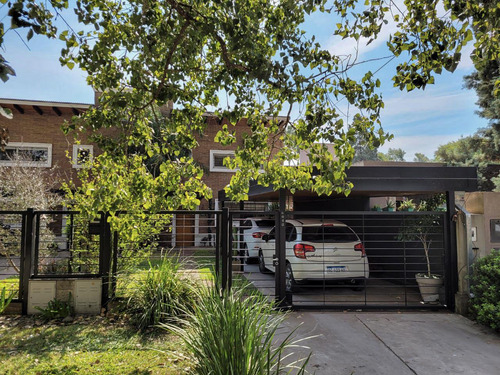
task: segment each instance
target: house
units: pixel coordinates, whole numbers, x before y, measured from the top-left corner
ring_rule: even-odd
[[[11,110],[14,118],[8,119],[0,115],[0,129],[5,129],[8,136],[8,142],[3,151],[0,149],[0,166],[11,166],[17,163],[11,160],[17,154],[22,155],[23,160],[17,162],[31,167],[46,168],[56,167],[62,183],[71,179],[76,180],[78,169],[82,167],[86,160],[99,153],[97,146],[86,141],[84,135],[78,144],[71,134],[65,135],[61,129],[64,123],[71,120],[72,116],[80,115],[94,104],[8,99],[0,99],[0,106]],[[206,112],[205,116],[207,125],[205,134],[197,136],[198,147],[190,151],[195,162],[202,166],[204,173],[203,181],[212,189],[214,198],[210,200],[202,200],[199,210],[211,210],[220,208],[217,192],[223,189],[229,183],[234,171],[224,166],[223,159],[234,156],[236,148],[243,145],[243,134],[251,132],[246,119],[239,120],[234,126],[236,137],[236,143],[228,146],[223,146],[213,141],[215,136],[224,124],[229,124],[226,120],[221,120],[212,113]],[[205,227],[210,225],[201,221],[199,215],[178,215],[173,231],[178,241],[186,246],[200,245],[207,234],[200,230],[200,226]],[[172,107],[170,103],[164,107],[159,109],[167,117]],[[100,94],[96,93],[96,100]]]
[[[91,104],[9,99],[0,99],[0,106],[11,110],[14,118],[8,119],[0,115],[0,128],[6,129],[8,140],[4,150],[0,150],[0,166],[10,166],[20,163],[27,166],[41,168],[48,168],[57,167],[61,178],[68,179],[76,176],[76,172],[94,152],[94,145],[86,143],[84,139],[79,145],[71,135],[66,135],[62,132],[61,128],[65,121],[69,121],[72,116],[80,114],[89,108]],[[22,160],[16,162],[12,160],[17,155],[22,155]]]

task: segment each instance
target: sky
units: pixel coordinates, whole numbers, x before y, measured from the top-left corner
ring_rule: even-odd
[[[380,90],[385,103],[381,116],[383,129],[394,135],[394,139],[381,147],[379,151],[386,152],[390,148],[401,148],[406,151],[406,160],[412,161],[415,153],[422,153],[432,158],[438,146],[471,134],[480,128],[487,126],[487,121],[481,118],[475,113],[477,109],[475,92],[464,88],[463,77],[474,70],[469,57],[470,48],[463,53],[464,57],[456,70],[453,74],[446,72],[437,76],[434,85],[429,85],[423,90],[415,90],[408,93],[393,87],[391,79],[395,71],[396,59],[386,65],[387,59],[361,64],[358,69],[377,71],[376,76],[382,83]],[[1,53],[17,73],[5,83],[0,81],[0,98],[88,103],[94,103],[94,94],[92,88],[87,85],[85,73],[76,68],[72,70],[61,66],[58,60],[63,43],[58,40],[48,40],[44,37],[35,36],[28,42],[11,29],[5,36],[5,42]],[[352,40],[342,40],[332,35],[335,20],[332,15],[313,15],[307,19],[304,28],[309,35],[314,35],[323,48],[340,55],[348,55],[358,51],[358,61],[372,60],[390,55],[385,44],[387,36],[396,30],[395,25],[389,24],[382,31],[382,37],[367,46],[362,42],[357,46]],[[6,6],[1,6],[0,11],[0,19],[6,22]],[[65,17],[70,22],[75,19],[68,13]]]

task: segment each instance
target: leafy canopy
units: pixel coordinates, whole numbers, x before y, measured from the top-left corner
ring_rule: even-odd
[[[8,2],[11,28],[26,27],[28,40],[36,33],[66,41],[60,61],[71,69],[76,65],[88,73],[88,83],[102,93],[99,104],[69,125],[68,131],[92,131],[92,138],[105,152],[96,159],[96,168],[83,176],[83,187],[77,192],[90,200],[86,207],[93,210],[122,207],[163,208],[192,207],[211,193],[201,181],[203,169],[188,156],[181,156],[182,150],[195,148],[206,126],[203,114],[211,109],[217,117],[229,120],[230,124],[221,126],[215,140],[223,145],[234,144],[235,137],[233,125],[238,119],[247,118],[251,133],[245,137],[233,160],[227,160],[227,166],[238,169],[226,191],[234,200],[245,199],[249,181],[253,179],[264,185],[273,184],[275,188],[309,189],[321,194],[350,191],[351,185],[345,181],[345,170],[350,166],[354,153],[352,145],[358,135],[376,148],[389,137],[380,126],[379,116],[383,103],[376,90],[380,83],[370,71],[357,81],[349,74],[352,63],[325,50],[300,29],[305,17],[319,11],[332,13],[332,31],[345,38],[375,40],[388,22],[396,22],[398,30],[388,41],[389,49],[400,61],[394,76],[394,85],[402,89],[425,88],[443,69],[454,71],[460,59],[463,47],[474,39],[473,60],[477,67],[499,57],[499,9],[495,2],[484,0],[451,0],[393,1],[367,0],[363,3],[355,0],[259,0],[211,1],[149,0],[117,2],[109,0],[81,0],[76,2],[75,11],[80,23],[61,31],[55,28],[54,18],[70,4],[64,0],[41,2],[33,0]],[[151,114],[169,102],[175,103],[169,117],[154,118],[155,123],[161,123],[161,137],[153,137]],[[297,156],[297,149],[308,150],[311,165],[294,168],[287,167]],[[163,156],[159,174],[152,175],[144,162],[159,154]],[[349,104],[355,114],[347,124],[336,106],[340,100]],[[320,140],[334,144],[335,159],[322,144],[315,144]],[[298,119],[281,121],[279,114],[288,115],[299,112]],[[13,73],[2,59],[3,79]],[[2,22],[0,33],[0,45],[5,27]],[[111,137],[108,128],[119,129]],[[314,167],[320,174],[311,179]],[[334,26],[334,14],[340,21]]]

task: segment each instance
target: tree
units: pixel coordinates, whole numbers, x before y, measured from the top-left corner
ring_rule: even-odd
[[[424,163],[431,162],[431,159],[426,156],[425,154],[421,153],[415,153],[415,155],[413,161],[416,162]]]
[[[478,96],[478,100],[476,103],[480,108],[478,114],[482,117],[490,120],[492,124],[500,122],[500,96],[496,91],[496,83],[500,78],[500,59],[496,60],[491,60],[481,66],[479,70],[465,77],[465,81],[467,89],[474,89]]]
[[[236,200],[245,199],[249,181],[253,179],[264,185],[273,184],[274,188],[309,189],[321,194],[350,191],[351,185],[345,181],[345,169],[349,167],[354,156],[353,143],[357,134],[362,133],[368,143],[377,146],[389,137],[380,126],[379,114],[383,104],[376,90],[380,83],[369,71],[358,82],[348,75],[355,62],[331,55],[313,40],[306,38],[300,28],[305,16],[317,11],[335,13],[340,19],[334,33],[346,38],[373,41],[388,21],[397,23],[397,30],[387,43],[393,55],[401,59],[394,77],[394,84],[401,89],[425,88],[443,68],[452,72],[460,61],[462,47],[474,39],[473,60],[477,68],[499,57],[500,46],[498,41],[499,19],[495,2],[487,0],[447,0],[443,2],[445,15],[437,11],[442,2],[431,0],[405,3],[406,9],[394,2],[334,0],[273,1],[269,0],[199,1],[184,2],[179,0],[117,2],[108,0],[84,0],[77,2],[75,10],[83,29],[56,30],[53,20],[69,2],[58,0],[39,2],[32,0],[18,0],[8,4],[12,27],[26,27],[28,39],[36,33],[64,39],[67,47],[62,51],[61,62],[69,67],[77,65],[89,74],[88,83],[103,92],[98,105],[69,125],[68,130],[95,132],[92,139],[106,151],[96,159],[96,168],[85,176],[80,193],[90,201],[83,208],[97,210],[192,207],[210,194],[201,181],[202,170],[187,157],[173,161],[183,148],[192,148],[197,144],[192,132],[204,132],[203,112],[212,109],[221,118],[226,118],[232,123],[245,116],[252,131],[227,165],[238,170],[227,189],[229,196]],[[162,119],[163,142],[152,142],[149,113],[171,100],[176,104],[169,118]],[[129,152],[130,148],[142,149],[150,158],[159,153],[170,155],[159,167],[161,174],[152,177],[144,165],[145,156]],[[348,125],[344,122],[334,103],[345,98],[355,113]],[[235,141],[232,125],[223,125],[215,139],[224,146]],[[309,150],[310,166],[287,167],[297,156],[297,149]],[[296,108],[302,109],[298,120],[279,122],[276,116],[282,112],[290,114]],[[100,129],[118,127],[120,135],[117,139],[104,136]],[[319,139],[333,144],[337,158],[333,159],[325,146],[315,144]],[[320,174],[310,179],[314,167]],[[47,10],[49,6],[56,12],[53,16]],[[231,98],[226,103],[220,102],[223,97]],[[107,193],[110,199],[101,199]]]
[[[13,160],[15,163],[14,167],[0,167],[0,211],[23,211],[29,208],[42,211],[59,208],[63,201],[63,197],[55,192],[57,177],[57,169],[53,167],[49,169],[28,167],[23,163],[22,155]],[[11,256],[20,257],[20,251],[19,241],[21,234],[20,215],[8,213],[0,215],[0,255],[7,258],[10,265],[17,273],[21,272]],[[40,233],[41,237],[40,244],[41,258],[49,252],[48,246],[54,241],[54,236],[48,226],[50,218],[45,215],[41,215]]]
[[[500,124],[492,124],[491,126],[483,129],[479,129],[477,132],[470,136],[461,138],[459,140],[448,143],[439,147],[435,153],[435,160],[445,162],[450,165],[463,166],[476,166],[478,169],[478,174],[479,190],[492,191],[497,187],[494,177],[487,166],[500,162]]]
[[[226,191],[234,200],[245,199],[250,180],[254,179],[265,185],[294,189],[309,189],[325,194],[350,190],[351,185],[345,181],[345,169],[351,162],[353,152],[350,142],[358,132],[364,132],[368,142],[382,143],[387,136],[378,126],[381,100],[375,91],[379,83],[369,72],[360,83],[348,78],[346,69],[337,70],[342,62],[304,37],[299,27],[305,16],[315,9],[314,2],[286,3],[237,1],[233,4],[213,2],[195,2],[188,5],[178,1],[150,2],[130,2],[125,5],[108,2],[102,3],[89,1],[76,12],[85,24],[97,24],[97,30],[79,36],[64,34],[68,47],[62,60],[77,64],[89,73],[89,84],[103,91],[99,106],[88,111],[68,127],[68,132],[120,127],[120,137],[114,139],[95,132],[92,138],[105,152],[96,158],[92,170],[82,172],[83,186],[71,197],[78,203],[77,195],[85,198],[84,209],[115,211],[117,207],[138,212],[145,209],[154,210],[196,207],[201,197],[209,197],[210,193],[201,180],[203,170],[188,156],[180,157],[181,150],[196,148],[195,133],[203,133],[206,124],[202,114],[212,108],[216,114],[232,124],[222,125],[215,141],[228,146],[235,141],[232,125],[242,118],[246,118],[252,133],[244,137],[244,146],[239,148],[234,159],[225,161],[233,169],[238,169]],[[334,105],[324,105],[330,97],[344,98],[359,110],[350,123],[345,125]],[[283,166],[297,157],[297,148],[310,150],[312,165],[293,168]],[[297,105],[305,108],[302,117],[293,124],[288,121],[280,122],[278,115],[285,110],[289,114]],[[158,175],[152,175],[145,166],[145,159],[160,154],[166,156],[160,166]],[[169,117],[150,117],[151,113],[169,101],[175,102]],[[320,139],[333,143],[339,160],[333,159],[326,148],[314,143]],[[151,122],[160,123],[160,140],[153,137]],[[317,179],[310,179],[314,166],[322,173]],[[220,103],[220,97],[227,92],[231,97],[228,103]],[[102,174],[113,177],[101,179]]]
[[[378,160],[378,147],[366,141],[362,134],[360,134],[355,137],[355,141],[352,144],[355,153],[353,158],[353,162],[358,162],[368,160]]]
[[[400,148],[389,148],[387,153],[383,153],[379,152],[378,155],[379,160],[386,161],[398,161],[403,162],[405,161],[404,157],[406,153],[405,151]]]
[[[489,126],[478,130],[472,135],[467,137],[463,137],[456,141],[440,146],[435,153],[436,158],[451,165],[476,166],[478,169],[479,188],[482,190],[491,191],[491,190],[500,191],[500,179],[498,176],[498,170],[493,172],[489,165],[500,163],[500,96],[495,92],[496,88],[496,83],[500,78],[500,59],[489,61],[479,67],[477,71],[470,75],[465,77],[466,87],[475,90],[478,96],[477,106],[481,109],[477,112],[480,116],[489,120]]]

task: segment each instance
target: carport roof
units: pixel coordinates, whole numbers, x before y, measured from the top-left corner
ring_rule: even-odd
[[[351,195],[374,196],[385,196],[389,195],[404,196],[451,191],[476,191],[478,187],[477,182],[477,171],[475,167],[454,167],[431,163],[427,165],[420,163],[377,163],[382,165],[373,165],[353,166],[347,172],[347,180],[352,182],[354,186]],[[279,192],[275,190],[273,186],[266,187],[255,184],[251,184],[249,192],[249,200],[276,200],[279,196]],[[306,197],[317,196],[314,192],[307,191],[299,191],[294,193],[295,197]]]

